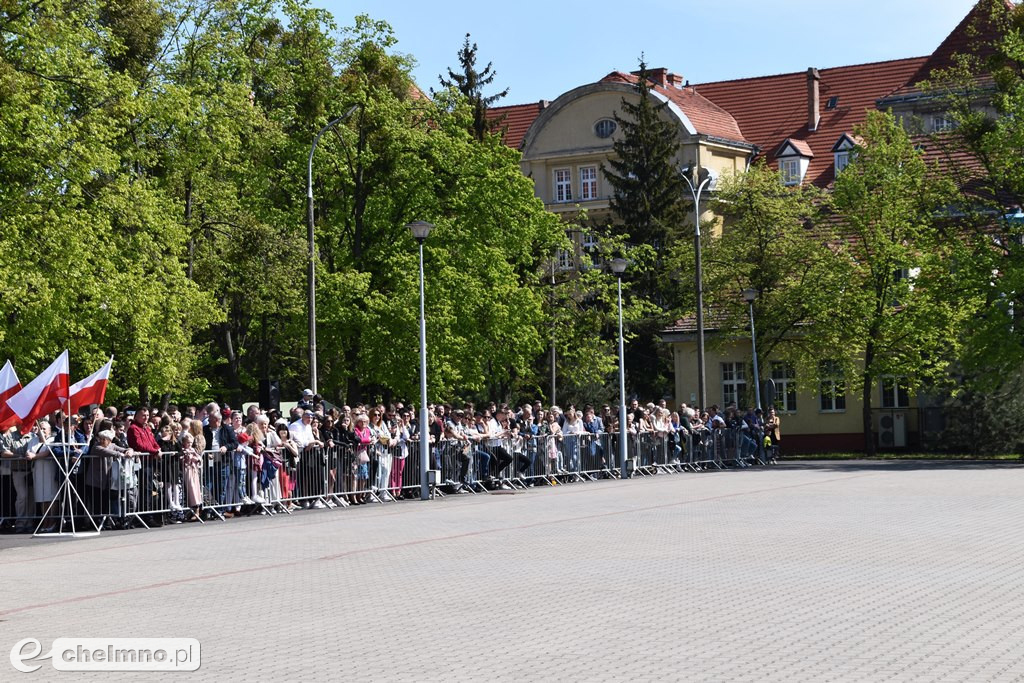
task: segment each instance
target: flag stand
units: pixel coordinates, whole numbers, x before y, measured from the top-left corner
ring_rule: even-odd
[[[71,424],[70,399],[65,403],[68,407],[67,419],[62,432],[62,457],[58,458],[50,450],[50,456],[54,458],[63,476],[63,481],[35,529],[32,537],[88,537],[100,535],[101,531],[71,480],[73,470],[82,460],[81,454],[74,456],[74,463],[70,454],[72,444],[70,436]],[[56,531],[44,532],[39,531],[59,499],[60,501],[60,516]],[[78,531],[75,525],[74,500],[76,500],[94,529]],[[70,532],[65,531],[66,522],[70,527]],[[62,407],[61,418],[65,417]]]

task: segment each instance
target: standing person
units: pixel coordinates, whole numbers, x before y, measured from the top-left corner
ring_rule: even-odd
[[[564,421],[561,426],[564,437],[564,448],[568,458],[567,468],[569,472],[579,472],[579,449],[580,435],[585,433],[582,421],[577,412],[573,407],[569,407],[564,414]]]
[[[0,474],[6,468],[10,490],[0,490],[0,496],[4,496],[3,500],[10,500],[10,505],[1,513],[6,517],[14,519],[13,530],[16,534],[29,531],[29,472],[32,464],[25,457],[26,448],[33,438],[33,433],[21,434],[15,426],[0,435]]]
[[[155,436],[149,425],[150,411],[144,406],[137,410],[128,426],[126,435],[128,447],[140,455],[142,459],[142,498],[139,502],[143,512],[149,512],[142,517],[145,524],[158,527],[163,525],[163,513],[151,511],[160,506],[160,495],[163,484],[160,468],[161,460],[160,449]]]
[[[289,424],[288,428],[292,439],[300,450],[301,457],[298,472],[297,496],[304,499],[302,507],[324,508],[324,504],[317,497],[322,487],[323,471],[322,454],[315,451],[323,446],[322,442],[318,440],[312,426],[313,419],[317,416],[312,410],[303,410],[298,419]]]
[[[352,464],[353,482],[352,490],[354,494],[349,501],[355,504],[362,504],[370,501],[365,491],[369,478],[369,466],[370,458],[369,451],[373,443],[373,433],[369,426],[369,417],[364,413],[359,413],[356,418],[356,425],[354,431],[356,442],[356,456]]]
[[[118,462],[118,477],[123,457],[131,457],[133,452],[114,443],[115,433],[109,421],[101,421],[101,429],[95,433],[89,447],[90,464],[86,472],[86,488],[90,493],[89,498],[96,501],[100,507],[89,510],[94,514],[110,515],[115,518],[120,516],[120,498],[113,489],[111,481],[114,461]],[[117,523],[114,519],[106,521],[103,528],[114,528]]]
[[[373,480],[373,490],[379,494],[382,500],[394,500],[388,491],[392,461],[391,440],[391,431],[388,423],[384,420],[382,408],[378,407],[373,409],[370,414],[370,428],[373,433],[375,446],[373,450],[376,461],[376,467]]]
[[[407,410],[402,410],[398,419],[392,430],[392,441],[394,445],[394,453],[395,457],[392,466],[390,481],[390,493],[397,499],[403,498],[403,475],[409,452],[409,446],[411,438],[411,413]]]
[[[40,517],[40,528],[42,533],[49,533],[56,529],[54,523],[44,527],[47,509],[57,494],[57,465],[51,450],[54,440],[52,435],[50,421],[41,418],[37,423],[33,433],[33,438],[26,447],[26,458],[32,462],[32,482],[33,496],[37,506],[37,513]]]
[[[157,442],[161,452],[163,465],[162,472],[167,499],[167,505],[171,512],[170,519],[172,523],[181,523],[184,519],[182,502],[180,442],[174,436],[169,416],[165,416],[162,421]]]
[[[240,504],[241,500],[238,495],[238,481],[232,481],[232,472],[238,446],[237,436],[230,425],[221,423],[221,416],[219,412],[208,413],[207,424],[203,432],[206,443],[207,450],[212,452],[212,461],[217,471],[210,471],[212,481],[217,485],[215,498],[221,506],[235,506]],[[229,507],[223,510],[224,517],[234,517],[234,510]]]
[[[593,405],[585,405],[582,424],[585,433],[589,435],[588,438],[589,443],[587,447],[593,463],[600,465],[601,470],[608,470],[608,465],[604,456],[604,447],[602,443],[602,435],[605,431],[603,419],[596,415]]]
[[[545,452],[548,463],[548,473],[558,473],[562,470],[561,453],[562,430],[558,422],[558,414],[553,411],[549,411],[546,415],[547,420],[543,427],[542,433],[545,437]]]
[[[781,446],[781,418],[777,413],[774,405],[768,407],[768,415],[764,425],[765,432],[769,440],[771,451],[770,457],[771,461],[775,461],[779,457]]]
[[[192,522],[199,521],[203,502],[203,494],[201,480],[202,458],[201,452],[195,446],[195,438],[191,432],[186,432],[181,435],[181,462],[184,484],[184,501],[191,514],[187,521]],[[201,424],[197,420],[196,424]]]
[[[494,463],[493,474],[501,489],[511,489],[509,485],[501,482],[504,470],[512,463],[513,458],[505,446],[512,435],[506,417],[506,408],[501,408],[496,410],[486,422],[488,439],[488,444]]]

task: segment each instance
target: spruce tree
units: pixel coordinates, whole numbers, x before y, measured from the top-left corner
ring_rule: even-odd
[[[615,190],[611,203],[611,209],[634,243],[651,245],[658,253],[685,221],[685,207],[683,203],[685,184],[676,165],[680,146],[677,126],[662,114],[668,102],[657,104],[650,98],[651,85],[645,63],[641,60],[636,89],[639,100],[635,102],[622,98],[623,115],[613,114],[622,136],[613,143],[613,155],[608,162],[609,168],[602,168],[605,177]]]
[[[507,88],[493,95],[485,96],[483,92],[484,87],[490,85],[496,76],[496,72],[492,71],[492,63],[488,62],[487,66],[481,71],[476,70],[476,61],[478,47],[476,43],[470,43],[470,34],[467,33],[462,47],[458,54],[461,73],[448,69],[448,78],[439,75],[439,80],[443,88],[455,88],[467,98],[473,110],[473,126],[472,131],[476,139],[482,141],[498,122],[488,120],[487,109],[509,93]]]
[[[630,326],[632,337],[626,351],[626,367],[632,390],[646,397],[658,397],[671,391],[671,365],[667,346],[659,341],[660,332],[670,320],[676,304],[670,291],[671,280],[666,271],[668,248],[686,224],[685,183],[677,166],[680,147],[678,128],[664,112],[668,103],[657,103],[650,95],[652,86],[642,57],[636,87],[637,101],[622,98],[622,115],[616,112],[613,117],[622,136],[613,142],[613,154],[602,171],[614,190],[610,205],[617,224],[616,231],[623,233],[630,246],[630,258],[633,262],[627,275],[635,304],[644,314]]]

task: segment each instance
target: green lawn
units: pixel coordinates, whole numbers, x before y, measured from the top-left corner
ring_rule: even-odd
[[[1022,458],[1017,454],[996,454],[988,455],[921,452],[879,452],[871,459],[886,460],[977,460],[990,461],[994,460],[1015,461]],[[868,459],[863,452],[829,452],[827,453],[819,453],[784,455],[780,460],[787,461],[810,460],[845,460]]]

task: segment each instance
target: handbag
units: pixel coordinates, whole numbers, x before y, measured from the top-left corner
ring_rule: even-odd
[[[369,463],[370,459],[368,453],[365,449],[358,452],[358,463],[363,464]]]

